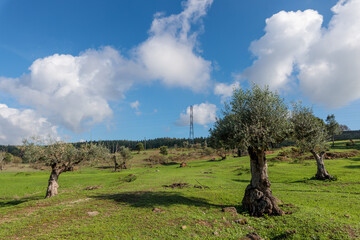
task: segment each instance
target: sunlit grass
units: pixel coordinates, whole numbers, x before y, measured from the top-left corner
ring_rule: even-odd
[[[49,172],[45,171],[29,172],[0,172],[0,239],[14,239],[18,238],[37,239],[210,239],[214,238],[238,239],[250,232],[256,232],[265,239],[355,239],[360,237],[360,156],[347,159],[324,160],[329,173],[338,177],[337,181],[327,182],[311,180],[316,172],[315,160],[308,160],[298,164],[290,162],[272,162],[268,169],[274,195],[284,202],[283,209],[293,214],[276,217],[253,218],[241,211],[241,201],[246,187],[250,179],[249,157],[232,158],[222,161],[199,160],[188,162],[188,167],[180,168],[178,164],[165,166],[140,167],[142,159],[135,153],[132,161],[138,161],[138,165],[128,170],[113,173],[111,168],[96,168],[84,167],[75,172],[61,173],[59,181],[59,195],[50,199],[44,199]],[[183,182],[191,185],[182,189],[165,188],[164,185]],[[222,207],[233,206],[238,209],[239,215],[222,212]],[[122,180],[130,174],[136,175],[136,180],[130,182]],[[234,221],[244,217],[248,224],[242,225]],[[345,147],[345,142],[336,143],[337,151]],[[90,186],[98,186],[96,190],[84,190]],[[97,211],[97,215],[91,217],[88,213]],[[202,190],[193,186],[208,186]],[[159,208],[161,212],[153,212],[153,208]]]

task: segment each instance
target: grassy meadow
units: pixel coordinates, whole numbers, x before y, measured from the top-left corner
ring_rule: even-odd
[[[251,217],[241,210],[241,202],[246,187],[250,180],[250,166],[248,157],[230,158],[218,162],[205,157],[187,161],[187,167],[180,168],[178,164],[148,166],[142,159],[157,152],[153,150],[145,153],[134,154],[131,169],[113,172],[112,165],[84,166],[73,172],[67,172],[60,175],[59,184],[59,195],[49,199],[44,199],[49,175],[49,171],[33,170],[25,165],[10,167],[0,173],[0,239],[218,239],[240,239],[250,232],[255,232],[265,239],[360,239],[360,153],[353,157],[324,160],[329,174],[337,176],[337,181],[319,181],[310,179],[317,173],[315,160],[302,160],[290,159],[283,161],[270,159],[277,156],[280,149],[267,155],[273,194],[282,201],[281,208],[292,213],[282,216],[266,216],[262,218]],[[360,148],[360,141],[356,141],[356,145],[351,147],[346,146],[346,141],[337,142],[332,152],[343,152]],[[223,212],[223,207],[235,207],[237,212]],[[187,183],[185,187],[165,187],[175,183]],[[170,155],[176,153],[171,149]]]

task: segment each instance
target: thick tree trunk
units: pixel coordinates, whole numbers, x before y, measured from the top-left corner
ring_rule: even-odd
[[[238,147],[237,152],[238,157],[241,157],[242,156],[242,152],[240,148],[239,149]]]
[[[244,197],[242,201],[243,208],[248,211],[251,216],[263,216],[264,214],[273,215],[282,215],[285,213],[278,207],[277,203],[280,201],[273,196],[270,188],[271,184],[268,178],[267,171],[267,162],[264,151],[260,151],[250,147],[248,149],[251,165],[251,182],[246,188]]]
[[[119,166],[118,162],[117,164],[117,159],[115,155],[113,156],[114,164],[114,171],[116,172]]]
[[[49,198],[54,196],[58,194],[58,192],[57,190],[59,186],[58,183],[58,178],[61,172],[57,169],[55,169],[53,168],[51,173],[50,176],[48,184],[47,192],[45,198]]]
[[[333,179],[333,176],[329,175],[329,174],[325,168],[324,162],[323,157],[324,159],[325,152],[322,152],[318,153],[314,151],[311,151],[316,161],[317,165],[317,172],[315,176],[316,179],[321,180],[325,180],[329,179],[329,180]]]

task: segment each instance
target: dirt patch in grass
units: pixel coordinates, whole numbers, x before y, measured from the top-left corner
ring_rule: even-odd
[[[346,226],[345,229],[348,233],[350,237],[350,238],[354,239],[358,239],[360,237],[359,233],[356,233],[354,229],[349,226]]]
[[[213,228],[212,222],[211,224],[210,222],[203,220],[197,220],[196,223],[197,224],[211,228]]]
[[[352,150],[354,151],[342,152],[330,152],[325,154],[324,158],[326,159],[330,159],[347,158],[354,157],[360,154],[360,152],[356,150]]]
[[[74,204],[83,202],[88,201],[92,198],[86,198],[84,199],[80,199],[67,203],[68,204]]]
[[[83,189],[86,190],[93,190],[100,189],[103,187],[101,186],[89,186]]]
[[[181,189],[185,187],[189,187],[191,185],[187,183],[174,183],[170,185],[163,185],[163,187],[175,189],[175,188],[179,188]]]

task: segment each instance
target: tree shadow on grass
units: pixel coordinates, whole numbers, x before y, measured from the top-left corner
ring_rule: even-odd
[[[167,166],[178,165],[181,163],[173,162],[169,162],[167,163],[162,163],[161,165]]]
[[[155,206],[169,206],[177,204],[192,206],[209,207],[214,206],[218,206],[213,204],[208,203],[205,199],[193,197],[185,197],[178,193],[169,192],[163,191],[158,192],[142,191],[135,192],[128,192],[116,194],[106,194],[91,196],[91,197],[104,200],[105,199],[112,200],[119,203],[124,203],[129,204],[133,207],[148,208],[152,208]]]
[[[128,204],[132,207],[143,208],[168,207],[174,205],[183,205],[199,207],[212,208],[217,208],[220,210],[225,207],[235,207],[239,213],[243,213],[242,205],[220,205],[209,203],[206,199],[195,197],[186,197],[177,192],[173,192],[161,191],[157,192],[143,191],[138,192],[128,192],[116,194],[106,194],[91,196],[90,197],[103,200],[112,200],[120,204]]]
[[[347,165],[349,166],[344,166],[344,168],[355,169],[360,169],[360,165]]]
[[[215,158],[207,160],[207,162],[221,162],[227,160],[225,159],[221,159],[223,158],[218,159]]]
[[[346,143],[350,143],[349,139],[348,141],[344,142],[335,142],[335,143],[334,147],[330,147],[333,149],[343,149],[354,150],[352,149],[360,150],[360,143],[359,145],[360,141],[358,140],[353,140],[355,144],[355,145],[350,146],[346,146]]]
[[[354,158],[350,158],[351,161],[360,161],[360,157],[356,157]]]
[[[230,207],[235,207],[238,214],[248,215],[248,212],[243,209],[242,205],[229,205],[215,204],[209,203],[206,199],[195,197],[186,197],[182,195],[178,192],[173,192],[161,191],[157,192],[143,191],[137,191],[133,192],[128,192],[116,194],[105,194],[88,196],[99,200],[112,200],[120,204],[129,204],[131,207],[140,208],[168,207],[174,205],[183,205],[197,207],[203,207],[208,209],[213,208],[217,209],[221,212],[223,208]],[[279,206],[286,209],[289,204],[283,204]],[[290,207],[291,209],[296,207]]]
[[[114,169],[114,166],[98,166],[94,168],[101,169]]]
[[[30,201],[42,199],[44,198],[41,196],[34,196],[32,197],[26,197],[18,199],[0,199],[0,208],[4,207],[8,207],[15,206],[19,204],[24,203]]]

